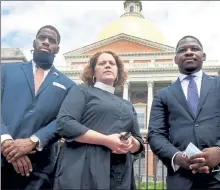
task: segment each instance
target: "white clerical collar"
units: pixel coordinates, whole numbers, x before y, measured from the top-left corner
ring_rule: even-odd
[[[115,88],[115,87],[105,84],[101,82],[96,82],[94,85],[94,87],[104,90],[110,93],[114,94]]]

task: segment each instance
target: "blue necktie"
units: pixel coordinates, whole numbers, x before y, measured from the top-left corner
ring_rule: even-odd
[[[194,116],[196,116],[198,107],[199,98],[197,86],[195,80],[193,79],[195,76],[190,75],[185,78],[189,80],[188,88],[187,97],[187,101],[190,107],[192,112],[193,112]]]

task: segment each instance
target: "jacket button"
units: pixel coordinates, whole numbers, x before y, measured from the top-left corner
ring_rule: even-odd
[[[195,123],[195,127],[198,127],[200,125],[197,123]]]

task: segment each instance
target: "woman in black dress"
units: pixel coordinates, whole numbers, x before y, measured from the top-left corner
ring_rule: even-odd
[[[74,87],[69,93],[63,103],[60,110],[57,121],[57,131],[59,135],[65,138],[65,142],[60,152],[55,175],[54,189],[135,189],[135,185],[132,161],[132,154],[139,154],[144,148],[134,108],[130,102],[114,95],[115,86],[123,85],[126,79],[126,75],[123,64],[117,55],[111,51],[97,52],[90,60],[88,65],[85,69],[82,78],[88,86],[84,87]],[[119,138],[126,132],[131,132],[132,135],[126,140]]]

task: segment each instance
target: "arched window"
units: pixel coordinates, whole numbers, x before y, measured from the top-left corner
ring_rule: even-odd
[[[134,7],[132,6],[130,6],[130,12],[134,12]]]

